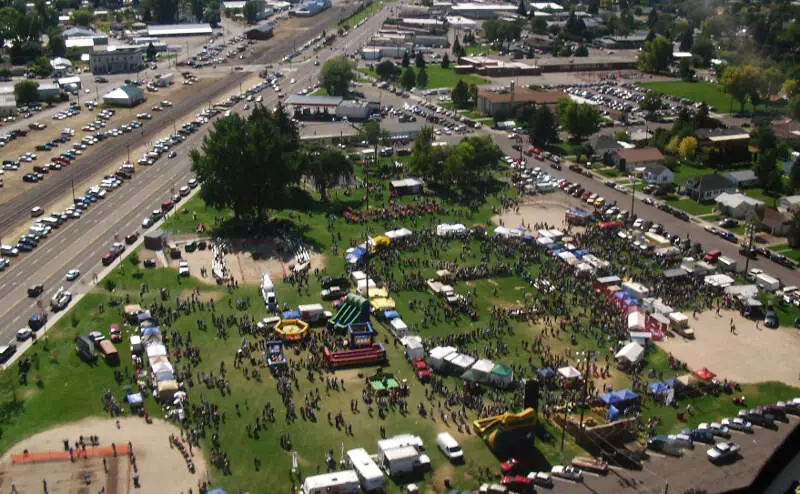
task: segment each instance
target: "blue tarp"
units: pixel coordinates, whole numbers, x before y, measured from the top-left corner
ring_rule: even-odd
[[[150,312],[148,311],[144,311],[137,314],[137,320],[140,324],[143,321],[149,320],[152,318]]]
[[[210,491],[209,490],[207,494],[226,494],[226,491],[223,490],[219,488]]]
[[[399,313],[395,310],[385,310],[383,314],[385,319],[388,320],[394,319],[400,317]]]
[[[613,405],[609,407],[607,416],[609,420],[615,421],[620,415],[620,411]]]
[[[568,213],[578,216],[583,217],[587,217],[590,215],[586,212],[578,209],[570,209],[569,208]]]
[[[126,401],[130,404],[140,404],[143,402],[143,398],[141,393],[133,393],[135,394],[130,394],[126,396]]]
[[[554,377],[555,373],[552,368],[547,367],[543,367],[545,368],[540,368],[538,371],[538,375],[545,378]]]
[[[665,391],[668,387],[662,382],[649,383],[648,388],[651,393],[659,393]]]
[[[578,258],[582,258],[587,253],[583,250],[582,250],[578,249],[580,250],[576,250],[572,253]]]
[[[358,247],[345,255],[345,260],[351,263],[355,263],[359,262],[362,257],[367,253],[365,249]]]
[[[674,378],[672,378],[665,380],[664,383],[667,387],[672,388],[678,388],[682,386],[682,383],[681,383]]]
[[[291,310],[287,311],[282,312],[282,318],[285,319],[300,319],[301,314],[299,310]]]
[[[611,393],[619,399],[616,401],[629,401],[638,398],[638,395],[629,389],[624,389]]]
[[[156,326],[152,326],[150,327],[144,328],[142,331],[143,337],[147,337],[155,335],[160,335],[160,328]]]
[[[621,401],[619,395],[618,397],[615,393],[611,392],[612,393],[603,393],[599,395],[599,398],[604,404],[609,405]]]
[[[523,235],[522,238],[524,241],[529,242],[534,240],[534,237],[530,235]]]

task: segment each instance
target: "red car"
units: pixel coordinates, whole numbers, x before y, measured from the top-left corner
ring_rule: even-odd
[[[522,464],[519,459],[514,458],[510,458],[504,462],[500,466],[501,470],[504,475],[507,475],[517,471],[522,468]]]
[[[102,265],[107,266],[113,262],[116,257],[116,255],[112,252],[108,252],[102,256]]]
[[[504,476],[501,481],[501,485],[505,486],[510,490],[517,492],[531,492],[533,489],[533,479],[527,477],[522,475],[516,475],[512,476]]]
[[[137,240],[139,236],[137,232],[135,232],[126,236],[125,239],[126,244],[132,244]]]
[[[171,210],[173,207],[173,203],[171,200],[167,200],[162,203],[161,208],[164,212]]]
[[[430,379],[431,373],[425,361],[421,359],[416,359],[413,364],[415,372],[418,378],[422,382],[426,382]]]
[[[111,324],[110,329],[110,340],[113,342],[120,342],[122,339],[121,331],[118,325],[116,324]]]

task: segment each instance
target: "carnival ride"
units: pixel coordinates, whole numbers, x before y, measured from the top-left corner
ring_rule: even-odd
[[[476,420],[473,423],[473,429],[477,435],[481,436],[490,448],[495,451],[502,450],[513,449],[516,444],[526,436],[525,432],[534,428],[537,423],[537,417],[536,410],[532,408],[528,408],[518,413],[506,413]]]
[[[275,326],[275,332],[280,336],[282,340],[289,342],[300,341],[306,338],[308,334],[309,324],[299,319],[281,319]]]
[[[287,362],[285,357],[282,352],[283,341],[277,340],[273,340],[266,343],[267,351],[267,362],[270,370],[274,372],[278,370],[287,368]]]
[[[353,293],[349,293],[339,306],[337,312],[328,322],[329,327],[340,332],[344,332],[348,330],[349,326],[354,323],[366,323],[369,319],[369,301],[365,298]]]

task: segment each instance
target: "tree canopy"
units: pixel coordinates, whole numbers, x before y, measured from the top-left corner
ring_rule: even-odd
[[[568,98],[561,98],[558,103],[558,112],[561,125],[577,140],[581,140],[597,132],[601,120],[601,116],[597,109],[592,105],[578,103]]]
[[[638,63],[641,70],[653,73],[661,73],[667,71],[672,61],[673,53],[673,47],[671,42],[666,37],[658,35],[652,41],[646,41],[638,59]]]
[[[541,146],[545,146],[558,141],[558,123],[554,114],[546,105],[538,105],[534,110],[530,116],[530,120],[528,125],[529,137],[532,143]]]
[[[39,85],[37,82],[30,80],[21,80],[14,85],[14,93],[16,102],[19,106],[33,102],[39,101],[38,89]]]
[[[489,19],[483,23],[483,27],[485,38],[491,42],[495,42],[502,45],[520,38],[521,34],[522,26],[520,23]]]
[[[407,90],[413,88],[416,83],[416,75],[412,67],[406,67],[402,74],[400,81],[401,86]]]
[[[245,4],[243,10],[243,14],[247,23],[252,25],[257,23],[258,11],[258,7],[256,1],[248,0]]]
[[[462,188],[472,188],[484,182],[491,171],[498,169],[500,160],[503,154],[489,136],[472,136],[464,138],[456,146],[433,146],[434,136],[433,130],[429,127],[424,127],[416,137],[412,147],[412,152],[408,164],[410,173],[421,176],[427,179],[444,184],[454,184]]]
[[[353,175],[353,163],[345,153],[336,148],[328,146],[311,146],[303,151],[300,168],[302,173],[311,179],[315,188],[320,194],[323,201],[328,201],[328,190],[340,183],[341,180],[349,178]]]
[[[194,149],[190,153],[193,172],[202,184],[201,195],[206,203],[219,208],[231,208],[238,219],[250,219],[263,220],[268,209],[284,207],[290,186],[297,184],[300,174],[297,131],[283,113],[282,106],[274,114],[257,104],[250,116],[245,119],[236,114],[216,120],[210,132],[204,137],[200,150]]]
[[[720,83],[721,88],[740,104],[740,110],[743,111],[748,99],[756,95],[761,84],[761,74],[760,70],[750,65],[737,66],[727,67],[724,71]]]
[[[400,72],[400,68],[396,65],[390,60],[383,60],[375,66],[375,71],[382,81],[389,81],[396,78]]]
[[[326,89],[329,95],[334,96],[346,96],[349,90],[351,84],[356,78],[356,63],[344,56],[340,56],[331,58],[325,62],[321,71],[320,78],[322,86]]]

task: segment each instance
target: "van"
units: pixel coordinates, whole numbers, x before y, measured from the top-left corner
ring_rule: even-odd
[[[98,343],[99,350],[105,361],[110,365],[119,365],[120,362],[118,352],[116,348],[111,341],[107,340],[103,340]]]
[[[437,435],[436,442],[438,447],[441,451],[450,461],[454,463],[463,461],[463,451],[457,441],[447,432],[443,432]]]

